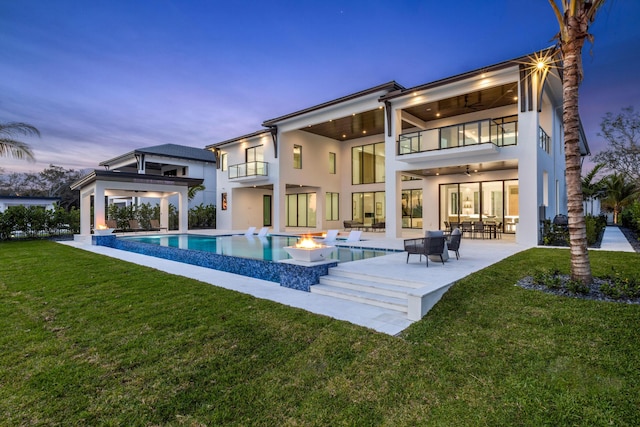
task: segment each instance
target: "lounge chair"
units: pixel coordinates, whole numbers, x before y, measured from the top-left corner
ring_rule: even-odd
[[[256,229],[256,227],[249,227],[245,233],[243,234],[247,237],[251,237],[254,236],[254,233]]]
[[[362,234],[362,231],[360,230],[351,230],[346,240],[346,242],[355,242],[360,241],[360,238]]]
[[[107,227],[107,228],[111,228],[115,230],[118,229],[117,221],[115,220],[111,220],[107,219],[106,221],[105,219],[105,223]]]
[[[160,225],[160,221],[155,219],[152,219],[150,220],[151,230],[157,231],[168,230],[168,228]]]
[[[258,233],[258,237],[265,237],[268,233],[269,227],[262,227]]]
[[[364,226],[364,224],[360,222],[353,220],[344,220],[343,223],[345,229],[350,229],[350,230],[363,228]]]
[[[320,239],[320,241],[325,242],[334,242],[338,236],[339,230],[334,230],[332,229],[327,231],[326,236],[322,239]]]
[[[381,230],[379,231],[385,230],[386,226],[386,222],[379,222],[372,224],[371,228],[373,230],[371,231]]]
[[[459,228],[455,228],[455,229],[451,231],[450,237],[448,241],[447,242],[448,250],[451,251],[455,252],[456,256],[456,259],[459,259],[459,249],[461,241],[462,234],[460,229]]]
[[[128,221],[129,223],[129,229],[132,231],[142,231],[144,230],[140,225],[138,220],[132,219]]]
[[[427,231],[425,238],[407,239],[404,242],[404,248],[407,253],[407,263],[411,254],[416,254],[420,255],[420,263],[421,261],[421,256],[425,254],[426,260],[426,266],[428,267],[429,256],[439,257],[444,266],[444,259],[443,254],[445,246],[445,237],[442,231],[437,232]]]

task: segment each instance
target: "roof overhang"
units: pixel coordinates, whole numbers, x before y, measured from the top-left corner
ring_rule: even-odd
[[[93,184],[97,181],[108,182],[123,182],[137,184],[142,186],[151,184],[156,185],[194,187],[203,183],[204,179],[197,178],[173,177],[132,173],[99,170],[95,170],[78,180],[71,185],[71,190],[79,190]]]

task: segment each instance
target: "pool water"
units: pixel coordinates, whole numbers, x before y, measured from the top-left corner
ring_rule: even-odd
[[[238,235],[230,236],[209,236],[189,234],[181,234],[179,235],[154,235],[119,237],[123,240],[176,248],[203,251],[228,256],[269,261],[278,261],[292,258],[282,248],[294,245],[300,238],[296,236],[287,236],[271,235],[263,237]],[[387,255],[394,251],[343,247],[339,247],[330,257],[338,262],[347,262]]]

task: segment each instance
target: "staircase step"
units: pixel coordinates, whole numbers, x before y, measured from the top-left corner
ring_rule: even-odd
[[[375,306],[389,309],[405,313],[408,311],[408,306],[407,299],[398,298],[351,289],[330,285],[319,284],[311,286],[311,292],[317,294],[326,295]]]
[[[394,285],[409,288],[417,289],[425,286],[425,284],[420,282],[386,277],[375,276],[364,273],[351,271],[347,269],[341,269],[340,266],[329,268],[329,276],[337,276],[350,278],[388,285]]]
[[[359,278],[335,275],[330,273],[329,275],[321,276],[319,282],[320,284],[366,292],[379,295],[389,296],[406,300],[407,298],[407,293],[415,288],[405,286],[401,286],[380,281],[373,281]]]

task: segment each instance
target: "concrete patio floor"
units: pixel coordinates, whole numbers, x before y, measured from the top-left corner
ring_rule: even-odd
[[[285,288],[276,283],[223,272],[206,268],[100,246],[95,246],[79,241],[66,241],[61,243],[96,253],[198,280],[213,285],[277,302],[373,329],[386,334],[396,335],[413,323],[405,314],[396,311],[311,293]],[[423,257],[422,263],[414,254],[406,264],[406,252],[395,253],[385,256],[341,264],[341,268],[377,276],[423,282],[427,284],[445,286],[527,248],[516,243],[513,235],[504,235],[502,239],[463,239],[460,249],[460,259],[456,260],[455,255],[444,264],[430,261],[428,269]],[[403,239],[386,239],[383,233],[363,233],[362,241],[349,246],[373,248],[403,249]],[[615,227],[606,227],[602,250],[633,251],[623,234]],[[230,230],[193,230],[192,234],[229,234]],[[422,233],[408,231],[402,238],[418,237]],[[243,233],[238,230],[233,233]]]

